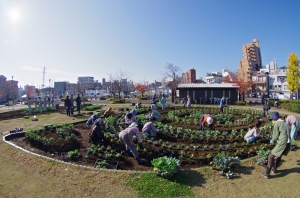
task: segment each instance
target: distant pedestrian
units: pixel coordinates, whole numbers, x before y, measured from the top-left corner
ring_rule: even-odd
[[[43,105],[46,110],[47,108],[47,100],[48,99],[44,98]]]
[[[166,99],[163,95],[160,101],[160,102],[162,106],[162,110],[166,109],[165,108],[166,103]]]
[[[264,104],[264,97],[265,99],[264,94],[262,94],[261,98],[261,102],[263,106]]]
[[[27,101],[28,108],[28,112],[30,115],[32,111],[31,107],[31,103],[30,96]]]
[[[76,103],[77,109],[78,114],[80,114],[80,109],[82,100],[80,96],[80,95],[79,93],[76,99]]]
[[[191,99],[189,95],[188,94],[187,99],[186,107],[189,108],[191,107]]]
[[[39,112],[42,113],[42,108],[43,102],[41,97],[39,97]]]
[[[48,106],[50,107],[51,100],[49,95],[48,100]]]
[[[70,98],[71,106],[70,113],[73,117],[74,111],[74,102],[73,93]]]
[[[68,116],[72,115],[70,114],[71,106],[71,102],[69,97],[68,95],[65,101],[65,107],[67,112],[67,116]]]
[[[37,108],[38,104],[38,100],[39,99],[35,98],[35,108]]]
[[[220,108],[220,112],[223,112],[223,109],[225,105],[225,98],[224,95],[220,101],[220,106],[219,104]]]
[[[59,112],[59,99],[55,96],[53,103],[53,104],[55,107],[57,112]]]

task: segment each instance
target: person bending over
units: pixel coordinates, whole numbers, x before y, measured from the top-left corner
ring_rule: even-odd
[[[210,129],[212,130],[214,126],[215,121],[214,120],[211,116],[210,114],[205,114],[201,117],[200,122],[200,130],[203,131],[204,131],[204,126],[207,124]]]
[[[149,137],[153,137],[157,135],[155,134],[160,131],[158,130],[160,129],[156,129],[154,126],[155,121],[156,123],[156,118],[154,117],[150,117],[149,120],[150,121],[144,124],[146,125],[144,125],[142,130],[143,134],[144,135]]]
[[[91,133],[89,133],[89,139],[92,143],[97,144],[101,144],[105,143],[105,140],[104,135],[102,131],[102,129],[101,127],[105,126],[104,125],[103,120],[101,119],[97,119],[97,120],[93,126],[91,130]]]
[[[93,123],[94,125],[99,117],[100,119],[100,113],[96,114],[95,114],[90,117],[86,123],[86,126],[89,128],[93,126]]]

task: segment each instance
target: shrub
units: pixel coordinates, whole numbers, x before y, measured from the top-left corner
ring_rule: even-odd
[[[295,104],[291,103],[289,104],[281,105],[283,108],[289,111],[293,112],[300,113],[300,104]]]
[[[89,103],[84,103],[83,107],[84,106],[85,107],[89,106],[93,106],[93,104]]]
[[[83,109],[89,111],[93,111],[99,109],[101,109],[101,105],[91,105],[87,106]]]

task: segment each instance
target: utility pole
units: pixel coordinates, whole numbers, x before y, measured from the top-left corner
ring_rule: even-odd
[[[46,87],[45,86],[45,77],[46,69],[47,68],[43,67],[43,75],[42,84],[42,88]]]

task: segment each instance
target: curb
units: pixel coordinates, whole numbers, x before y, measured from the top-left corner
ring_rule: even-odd
[[[50,157],[45,156],[29,151],[10,142],[5,138],[9,138],[13,139],[19,137],[23,137],[25,136],[25,132],[18,132],[16,133],[8,134],[4,136],[3,137],[3,141],[8,144],[20,150],[32,155],[52,161],[67,165],[70,165],[74,167],[85,168],[93,170],[97,170],[109,172],[132,173],[154,173],[154,171],[144,171],[126,170],[119,170],[111,169],[95,168],[91,166],[80,165],[78,164],[74,164],[70,162],[66,162],[61,160],[54,159]]]

